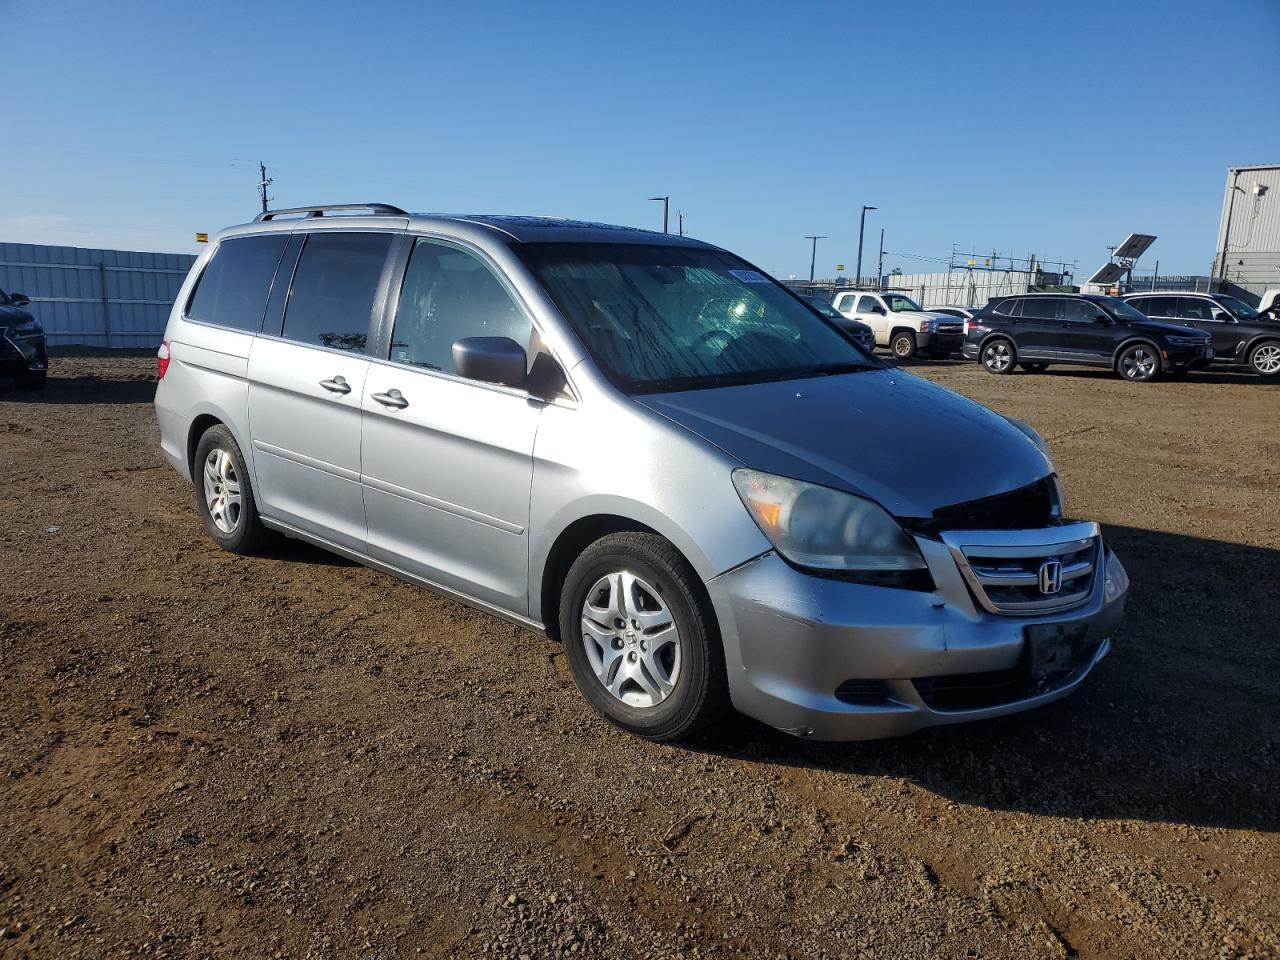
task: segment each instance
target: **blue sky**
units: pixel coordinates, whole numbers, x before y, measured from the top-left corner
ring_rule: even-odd
[[[868,218],[866,263],[886,228],[887,265],[914,272],[934,265],[895,254],[946,258],[953,246],[1078,261],[1086,274],[1131,230],[1160,235],[1141,266],[1168,272],[1208,272],[1227,165],[1280,161],[1280,0],[1166,0],[1157,4],[996,2],[800,3],[232,3],[67,3],[56,0],[0,0],[6,148],[0,152],[0,240],[175,251],[196,250],[193,234],[249,219],[256,211],[257,160],[268,162],[276,205],[377,199],[419,210],[550,214],[660,227],[659,193],[687,213],[687,232],[737,251],[777,275],[808,275],[808,234],[819,233],[818,274],[855,259],[859,205],[880,206]]]

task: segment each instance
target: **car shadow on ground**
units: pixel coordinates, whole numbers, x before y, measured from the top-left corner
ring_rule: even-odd
[[[0,403],[13,402],[34,405],[138,404],[154,402],[157,383],[151,378],[108,378],[89,376],[61,377],[51,376],[43,388],[36,390],[20,390],[7,381],[0,381]]]
[[[1075,695],[1046,708],[997,720],[935,728],[895,740],[843,743],[801,741],[751,722],[729,723],[694,740],[692,749],[763,763],[817,769],[854,777],[901,776],[940,796],[960,803],[1060,817],[1122,819],[1279,832],[1280,812],[1274,789],[1280,781],[1280,627],[1280,550],[1125,527],[1108,527],[1104,535],[1126,563],[1133,583],[1126,618],[1110,653]]]

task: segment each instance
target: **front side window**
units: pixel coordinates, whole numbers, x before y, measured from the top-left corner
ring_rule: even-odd
[[[1085,300],[1067,299],[1062,302],[1061,318],[1067,321],[1082,323],[1093,323],[1099,315],[1100,311],[1095,305]]]
[[[200,277],[187,305],[186,315],[189,319],[257,334],[260,329],[274,275],[289,238],[288,234],[267,234],[226,239],[220,242]]]
[[[865,295],[860,298],[856,312],[861,313],[874,313],[880,305],[875,297]]]
[[[786,289],[729,253],[713,249],[659,244],[529,243],[514,247],[576,332],[605,374],[621,389],[633,393],[702,388],[771,381],[883,368],[834,325],[797,301]]]
[[[909,297],[899,294],[888,294],[883,298],[887,304],[890,311],[895,313],[902,312],[921,311],[922,309],[916,302]]]
[[[1140,322],[1147,320],[1147,315],[1126,302],[1117,298],[1104,296],[1092,297],[1090,302],[1107,311],[1114,317],[1129,322]]]
[[[1239,298],[1228,296],[1218,296],[1218,303],[1238,320],[1244,322],[1248,322],[1258,319],[1260,312]]]
[[[317,232],[308,236],[295,272],[284,317],[283,336],[296,342],[361,353],[365,351],[377,289],[392,238],[388,233],[361,233]]]
[[[413,248],[401,290],[393,331],[390,356],[391,360],[452,374],[456,373],[451,347],[457,339],[482,336],[508,337],[527,349],[532,335],[532,324],[516,305],[507,291],[485,264],[469,252],[450,245],[426,239],[418,239]]]

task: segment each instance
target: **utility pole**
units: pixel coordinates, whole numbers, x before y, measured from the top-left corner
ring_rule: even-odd
[[[855,280],[855,285],[861,286],[861,271],[864,233],[865,225],[865,215],[868,210],[877,210],[876,206],[862,205],[861,210],[859,236],[857,262]]]
[[[811,265],[809,281],[811,285],[815,282],[816,249],[816,244],[818,240],[828,238],[823,235],[806,235],[806,239],[812,240]]]
[[[264,163],[260,160],[260,180],[258,184],[262,212],[267,212],[269,200],[275,199],[267,197],[267,188],[274,180],[267,177],[267,170]]]
[[[877,272],[876,289],[880,290],[882,285],[883,271],[884,239],[884,228],[882,227],[880,233],[880,242]]]
[[[1228,251],[1228,245],[1233,216],[1235,197],[1237,191],[1244,192],[1238,187],[1239,169],[1233,171],[1232,185],[1229,191],[1229,200],[1226,221],[1224,225],[1223,240],[1219,263],[1218,277],[1220,284],[1226,279],[1226,259]],[[1212,286],[1208,292],[1212,293]]]
[[[685,213],[682,211],[678,211],[678,235],[682,238],[684,235],[684,223]]]
[[[650,201],[661,201],[663,204],[663,230],[664,234],[669,233],[669,196],[658,196],[649,198]]]

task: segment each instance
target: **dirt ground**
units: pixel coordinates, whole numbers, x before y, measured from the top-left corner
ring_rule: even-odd
[[[1071,514],[1100,519],[1133,578],[1129,616],[1112,654],[1077,695],[1040,712],[877,743],[804,743],[742,720],[680,748],[642,743],[598,721],[574,688],[558,645],[405,584],[294,542],[250,560],[219,552],[202,531],[189,489],[158,455],[150,358],[56,357],[47,391],[30,396],[0,385],[0,957],[703,957],[1259,957],[1280,955],[1280,435],[1280,385],[1225,373],[1138,387],[1090,371],[995,378],[968,364],[918,365],[915,371],[1035,425],[1047,437],[1065,481]]]

